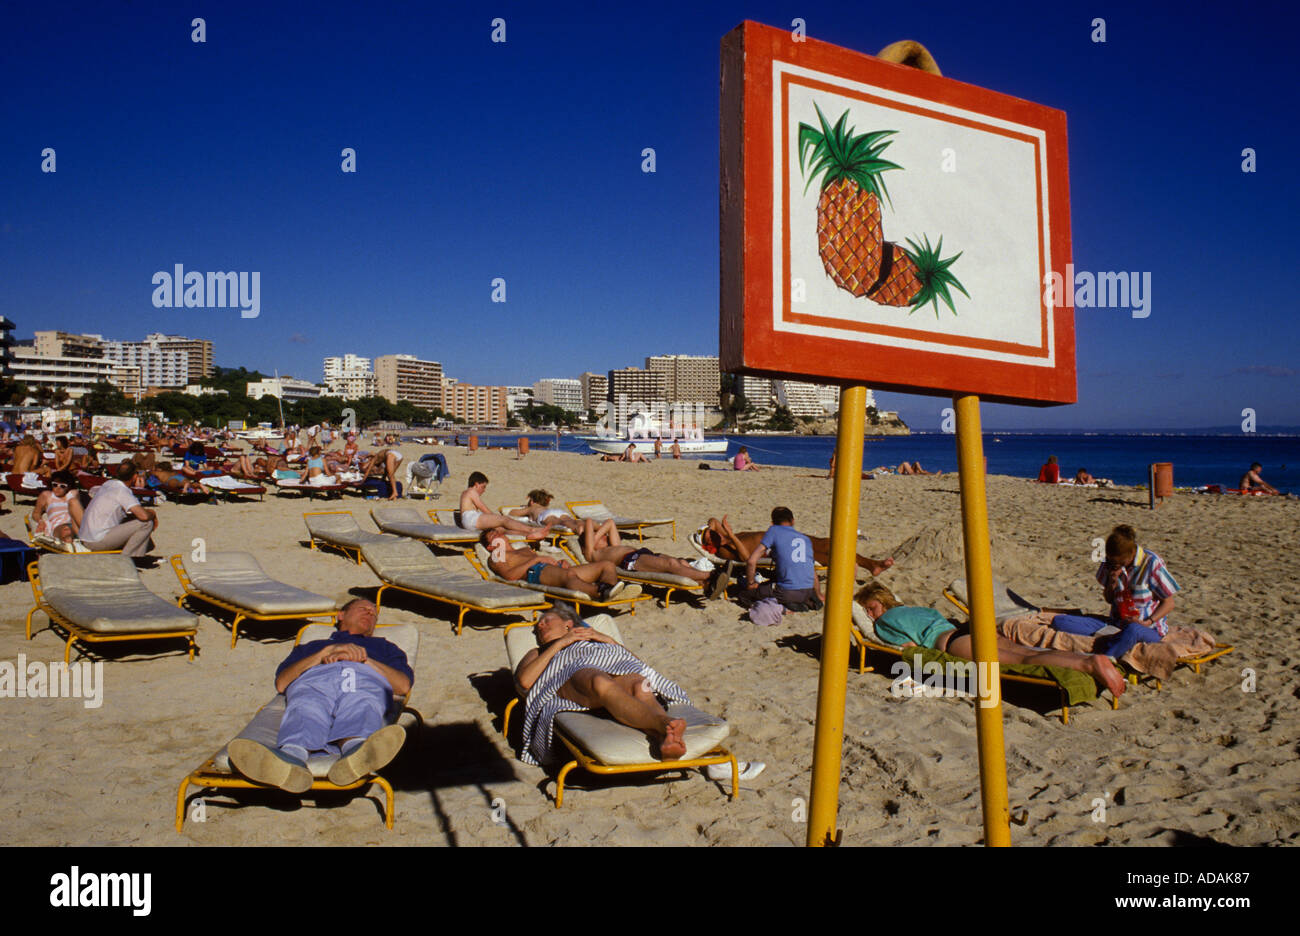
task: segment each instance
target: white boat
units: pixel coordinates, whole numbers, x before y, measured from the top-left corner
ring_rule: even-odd
[[[617,437],[611,436],[577,436],[578,440],[583,442],[594,451],[603,454],[622,454],[629,444],[634,444],[640,453],[650,455],[654,452],[655,439]],[[675,440],[683,455],[725,454],[729,444],[726,438],[707,439],[661,438],[661,455],[668,456]]]

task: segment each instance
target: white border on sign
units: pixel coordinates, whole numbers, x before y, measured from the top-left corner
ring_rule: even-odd
[[[871,332],[786,321],[782,318],[784,306],[784,255],[781,240],[785,219],[785,206],[782,200],[783,174],[792,171],[782,146],[784,125],[789,116],[781,112],[781,76],[785,74],[812,79],[903,103],[957,116],[974,122],[1022,133],[1037,140],[1040,152],[1039,169],[1043,198],[1040,217],[1043,239],[1043,262],[1051,269],[1052,244],[1050,224],[1050,191],[1048,186],[1046,132],[1041,129],[953,106],[780,61],[774,60],[772,79],[772,196],[773,200],[772,257],[772,310],[774,331],[798,333],[833,339],[1048,368],[1056,366],[1053,303],[1046,301],[1046,357],[954,345],[938,340],[915,339]],[[1039,283],[1040,301],[1044,290]]]

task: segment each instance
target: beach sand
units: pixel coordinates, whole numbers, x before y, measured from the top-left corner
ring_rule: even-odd
[[[234,650],[226,626],[205,612],[199,616],[199,655],[192,664],[171,644],[154,653],[108,650],[102,707],[87,710],[81,700],[0,698],[0,812],[7,844],[798,845],[804,842],[818,676],[821,614],[788,615],[776,628],[755,627],[732,602],[642,604],[617,619],[629,648],[688,690],[697,706],[728,718],[733,752],[768,766],[733,802],[702,774],[600,779],[574,771],[563,810],[555,810],[546,773],[521,763],[499,732],[501,713],[512,691],[498,619],[469,616],[464,636],[454,636],[454,609],[414,598],[386,596],[380,623],[418,622],[422,637],[412,703],[426,723],[386,773],[396,789],[396,828],[386,832],[374,802],[354,793],[301,800],[275,792],[208,795],[178,836],[172,825],[179,781],[234,736],[272,693],[273,671],[290,649],[293,627],[249,623]],[[1131,523],[1183,586],[1174,620],[1205,628],[1238,649],[1197,674],[1180,668],[1159,692],[1147,685],[1130,688],[1114,712],[1104,700],[1079,706],[1062,726],[1052,692],[1007,690],[1003,706],[1010,805],[1027,822],[1012,827],[1012,842],[1028,844],[1285,844],[1300,836],[1300,633],[1297,629],[1300,505],[1290,500],[1178,495],[1152,513],[1143,490],[1050,488],[1019,479],[991,477],[989,495],[995,573],[1030,600],[1100,608],[1093,543],[1118,522]],[[961,698],[893,698],[888,660],[875,659],[879,672],[849,674],[839,821],[845,845],[976,844],[982,839],[973,703]],[[593,457],[535,451],[521,462],[511,452],[446,449],[454,473],[433,505],[453,507],[469,470],[486,472],[490,505],[522,503],[526,490],[543,485],[561,501],[599,497],[621,515],[675,515],[677,543],[663,527],[649,531],[648,546],[693,559],[687,535],[710,515],[729,514],[736,530],[765,529],[772,506],[787,504],[804,533],[829,535],[831,484],[808,469],[779,468],[746,474],[665,461],[646,466],[601,463]],[[199,537],[208,551],[251,550],[271,576],[342,600],[375,594],[376,576],[336,552],[308,550],[301,514],[306,510],[349,509],[368,530],[370,502],[353,497],[330,503],[269,495],[264,503],[159,507],[158,556],[190,551]],[[875,556],[897,550],[898,567],[882,576],[905,601],[951,611],[940,589],[963,572],[956,477],[887,477],[862,484],[860,551]],[[61,661],[63,642],[47,628],[24,640],[31,587],[20,581],[0,587],[0,660]],[[152,591],[174,599],[181,591],[167,563],[142,574]],[[16,509],[8,499],[0,530],[21,539],[27,504]]]

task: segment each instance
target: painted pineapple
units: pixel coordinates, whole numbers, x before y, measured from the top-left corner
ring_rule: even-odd
[[[867,290],[866,296],[877,303],[893,306],[911,306],[910,314],[928,303],[932,303],[937,319],[939,315],[938,302],[941,298],[951,311],[956,314],[949,288],[953,286],[969,298],[969,294],[949,270],[962,253],[945,260],[941,258],[942,236],[936,246],[931,246],[927,235],[919,245],[911,239],[906,240],[911,250],[889,242],[884,242],[888,252],[884,254],[879,281]]]
[[[839,287],[859,297],[865,296],[878,279],[885,247],[882,229],[880,196],[889,197],[881,173],[902,167],[879,157],[890,144],[883,139],[896,131],[855,134],[852,127],[846,129],[847,109],[832,129],[819,107],[815,105],[821,129],[800,123],[798,143],[801,173],[807,177],[806,190],[818,176],[822,176],[817,212],[817,226],[819,253],[827,273]]]

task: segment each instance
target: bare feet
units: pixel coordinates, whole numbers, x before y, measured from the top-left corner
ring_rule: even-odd
[[[873,576],[877,576],[894,565],[894,561],[892,557],[881,560],[869,560],[867,568]]]
[[[1111,692],[1113,696],[1118,697],[1123,694],[1126,688],[1126,683],[1122,674],[1109,657],[1102,655],[1097,655],[1092,657],[1095,664],[1096,670],[1093,674],[1095,678],[1101,680]]]
[[[665,735],[659,745],[659,759],[664,760],[676,760],[682,758],[686,752],[686,746],[684,740],[684,733],[686,729],[686,721],[680,718],[669,721],[665,729]]]

